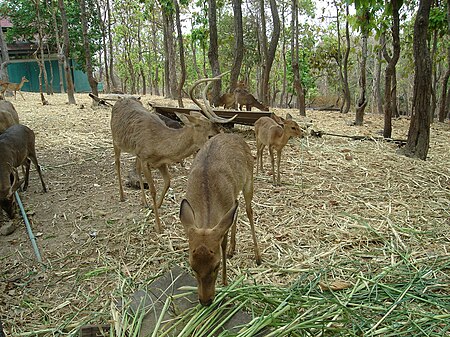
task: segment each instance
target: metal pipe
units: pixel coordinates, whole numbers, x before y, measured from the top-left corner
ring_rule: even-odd
[[[15,197],[20,209],[23,218],[26,226],[29,237],[35,253],[38,262],[42,263],[42,259],[36,242],[36,238],[33,233],[27,216],[20,198],[18,193],[17,190],[15,193]]]

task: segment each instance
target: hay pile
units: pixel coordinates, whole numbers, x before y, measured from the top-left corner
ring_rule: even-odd
[[[401,283],[417,276],[417,272],[427,270],[419,276],[436,281],[422,290],[440,295],[448,314],[450,274],[450,177],[449,124],[434,123],[432,127],[429,156],[427,162],[396,155],[396,144],[376,141],[356,141],[330,136],[291,140],[283,151],[281,187],[273,187],[267,152],[264,171],[255,177],[255,194],[253,202],[258,239],[264,262],[259,268],[254,262],[251,237],[244,209],[239,216],[236,255],[229,262],[229,278],[236,281],[243,273],[252,283],[272,289],[297,285],[304,291],[325,292],[328,284],[345,284],[345,288],[359,287],[370,289],[371,280],[382,274],[386,283]],[[32,169],[29,190],[21,195],[32,225],[45,266],[37,264],[23,223],[17,218],[18,229],[10,236],[0,238],[0,316],[8,336],[30,336],[75,331],[84,324],[110,323],[111,317],[110,304],[112,297],[137,290],[176,264],[187,267],[187,242],[177,217],[191,161],[189,157],[184,168],[177,164],[171,167],[172,183],[160,212],[164,234],[155,234],[153,212],[141,207],[139,191],[126,189],[127,201],[119,203],[109,122],[110,108],[91,108],[88,95],[76,95],[77,105],[66,105],[67,95],[48,96],[49,106],[41,106],[38,94],[24,93],[26,100],[13,101],[22,122],[35,130],[37,153],[50,192],[42,195],[36,172]],[[341,134],[375,136],[383,127],[382,116],[366,114],[364,127],[349,126],[355,116],[329,112],[307,111],[314,129]],[[409,120],[393,120],[393,138],[406,139]],[[234,131],[243,135],[256,154],[254,135],[250,127],[237,127]],[[375,328],[382,329],[389,320],[381,319],[385,313],[381,310],[373,312],[374,318],[365,331],[380,322]],[[122,154],[124,173],[133,165],[133,157]],[[161,104],[175,104],[157,97],[143,97],[144,102],[151,101]],[[431,316],[441,305],[430,305],[425,308]],[[289,111],[298,121],[303,122],[295,111]],[[277,114],[284,115],[288,110],[274,109]]]

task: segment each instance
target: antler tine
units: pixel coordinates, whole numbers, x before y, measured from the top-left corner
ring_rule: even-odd
[[[189,94],[194,103],[199,106],[202,111],[208,118],[214,122],[221,123],[229,123],[237,117],[237,114],[234,116],[228,119],[223,118],[216,115],[213,110],[206,97],[207,91],[212,82],[212,81],[216,81],[229,72],[229,71],[213,78],[206,78],[198,80],[194,84],[191,88]],[[199,101],[194,97],[193,93],[195,88],[200,84],[206,82],[208,82],[203,91],[202,96],[205,106],[201,105]]]

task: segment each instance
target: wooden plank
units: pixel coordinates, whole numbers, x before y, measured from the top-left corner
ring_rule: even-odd
[[[232,124],[253,125],[259,118],[264,116],[271,117],[272,113],[264,111],[243,111],[231,110],[213,109],[214,113],[220,117],[225,118],[230,118],[237,114],[238,116],[231,122]],[[159,113],[167,116],[173,118],[174,112],[187,114],[192,111],[203,112],[198,108],[185,108],[175,107],[161,106],[153,105],[155,111]]]

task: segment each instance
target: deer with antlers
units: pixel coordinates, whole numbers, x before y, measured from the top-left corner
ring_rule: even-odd
[[[263,171],[263,151],[266,145],[268,147],[271,161],[273,180],[273,185],[280,185],[280,166],[282,149],[283,149],[291,137],[303,137],[303,132],[295,121],[292,120],[292,116],[289,114],[286,115],[286,119],[281,118],[273,114],[273,118],[267,117],[260,117],[255,123],[255,129],[257,153],[257,175],[259,171],[259,167]],[[274,156],[274,149],[277,153],[277,178],[275,181]]]
[[[231,238],[228,253],[229,258],[234,254],[236,242],[236,227],[238,203],[237,199],[240,192],[243,192],[247,216],[249,220],[254,247],[256,263],[261,265],[261,255],[258,246],[255,232],[251,202],[253,195],[253,168],[254,160],[249,147],[241,136],[234,134],[219,134],[208,141],[195,157],[187,184],[186,198],[182,201],[180,209],[180,218],[189,241],[189,263],[194,272],[198,282],[198,294],[200,303],[205,306],[210,305],[215,297],[215,282],[222,263],[222,278],[223,284],[227,284],[226,268],[228,233],[231,227]]]
[[[209,138],[217,134],[218,130],[213,123],[227,123],[236,118],[224,119],[214,113],[206,98],[207,85],[203,93],[204,106],[194,98],[193,93],[195,87],[202,83],[220,79],[220,77],[210,79],[203,79],[196,82],[190,90],[190,95],[193,100],[202,110],[209,119],[198,113],[193,112],[189,115],[178,114],[179,118],[184,122],[185,126],[180,129],[169,128],[156,115],[151,113],[136,99],[128,98],[122,99],[116,102],[112,109],[111,126],[114,150],[116,171],[118,176],[120,200],[124,200],[120,166],[120,156],[122,151],[137,155],[136,170],[140,181],[141,195],[143,204],[148,206],[142,176],[142,171],[148,184],[153,203],[153,210],[155,214],[156,228],[158,233],[162,233],[162,228],[158,210],[170,185],[170,177],[167,164],[178,162],[198,151]],[[164,179],[164,185],[158,202],[156,198],[156,191],[151,170],[157,168]]]
[[[25,82],[29,82],[29,80],[24,76],[23,76],[20,83],[16,83],[6,82],[0,83],[1,88],[2,86],[1,92],[1,96],[4,97],[4,94],[7,90],[12,91],[13,91],[15,99],[16,99],[16,94],[18,91],[24,100],[26,100],[21,92],[21,89],[23,86]]]

